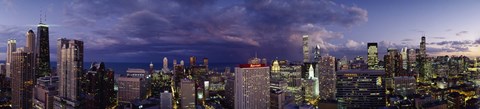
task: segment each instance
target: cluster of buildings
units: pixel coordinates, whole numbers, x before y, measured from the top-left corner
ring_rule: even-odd
[[[32,29],[26,33],[26,47],[17,47],[15,38],[7,41],[7,58],[5,64],[0,64],[0,108],[29,109],[73,109],[77,108],[96,109],[112,109],[116,108],[125,109],[195,109],[199,108],[232,109],[297,109],[312,109],[316,108],[325,109],[379,108],[396,109],[405,108],[414,109],[480,108],[480,87],[479,64],[480,58],[469,58],[465,56],[442,56],[432,57],[427,55],[426,44],[426,38],[422,36],[419,48],[388,48],[383,58],[379,58],[377,43],[368,43],[366,61],[361,55],[350,60],[346,57],[338,58],[328,55],[321,55],[321,46],[310,47],[308,35],[303,36],[303,61],[299,62],[277,59],[269,61],[255,57],[233,68],[228,67],[223,71],[219,72],[209,69],[209,58],[203,58],[202,62],[197,62],[197,58],[193,56],[189,58],[188,66],[182,59],[179,63],[174,59],[170,68],[167,56],[163,60],[163,66],[157,70],[152,63],[148,69],[129,68],[125,74],[118,76],[102,62],[94,62],[88,69],[83,66],[84,46],[82,41],[62,38],[57,40],[57,64],[54,70],[50,64],[50,58],[48,24],[39,23],[36,34]]]

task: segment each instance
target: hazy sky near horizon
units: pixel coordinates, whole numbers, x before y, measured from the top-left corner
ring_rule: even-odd
[[[366,42],[378,42],[380,55],[384,54],[387,48],[418,48],[420,39],[424,33],[427,38],[427,50],[430,55],[457,55],[480,56],[480,13],[480,1],[472,0],[459,1],[441,0],[402,0],[394,1],[370,0],[366,1],[354,0],[207,0],[198,1],[194,0],[67,0],[0,0],[0,60],[5,60],[6,41],[11,38],[17,39],[17,46],[24,46],[25,40],[25,33],[30,29],[36,30],[36,25],[40,20],[40,14],[46,13],[46,22],[50,27],[51,60],[56,60],[56,40],[62,37],[83,40],[85,44],[85,61],[130,62],[161,62],[164,57],[180,60],[188,60],[188,56],[195,56],[199,59],[206,57],[213,62],[242,62],[251,57],[257,52],[259,57],[265,57],[270,60],[277,58],[298,61],[302,59],[301,35],[310,35],[310,43],[312,47],[318,44],[322,47],[322,54],[328,54],[338,57],[346,56],[350,58],[359,55],[367,55]]]

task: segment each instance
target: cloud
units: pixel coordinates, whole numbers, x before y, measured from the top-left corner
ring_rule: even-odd
[[[302,35],[309,35],[311,40],[310,47],[319,44],[324,49],[338,49],[343,47],[328,42],[343,38],[343,34],[325,27],[334,26],[348,28],[368,21],[368,12],[360,7],[343,5],[326,0],[306,0],[302,1],[282,0],[269,0],[221,1],[211,0],[199,2],[186,0],[138,1],[125,0],[121,2],[112,0],[96,1],[90,1],[78,0],[68,4],[64,12],[66,16],[64,23],[72,27],[78,24],[84,24],[94,30],[83,33],[81,37],[86,43],[87,52],[98,54],[86,56],[93,59],[98,59],[102,57],[108,60],[141,61],[161,60],[157,57],[169,56],[178,58],[194,55],[200,57],[208,57],[218,62],[225,61],[242,62],[252,56],[255,51],[261,55],[284,58],[296,60],[300,60],[301,56]],[[126,59],[123,57],[132,57]]]
[[[462,41],[448,41],[434,42],[429,43],[432,45],[466,45],[473,44],[474,42],[470,40],[466,40]]]
[[[408,42],[413,41],[413,39],[410,39],[409,38],[405,39],[401,40],[401,41]]]
[[[345,45],[346,48],[353,49],[358,49],[363,48],[361,47],[365,48],[367,47],[362,47],[366,44],[363,42],[358,42],[351,40],[347,40],[346,44]]]
[[[434,39],[445,39],[445,37],[431,37]]]
[[[468,31],[459,31],[461,32],[458,32],[454,35],[458,36],[461,36],[468,33]]]

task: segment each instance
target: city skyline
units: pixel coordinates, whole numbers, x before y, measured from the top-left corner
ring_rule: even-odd
[[[358,55],[366,57],[365,49],[368,42],[378,42],[379,60],[387,52],[387,48],[419,48],[420,37],[425,35],[427,39],[427,53],[432,56],[447,55],[464,55],[474,57],[479,56],[480,32],[474,25],[479,25],[474,19],[480,19],[479,15],[473,14],[478,6],[478,1],[462,1],[458,2],[446,1],[433,2],[423,1],[395,1],[391,3],[380,1],[368,1],[364,2],[343,0],[337,1],[328,1],[324,0],[314,1],[308,0],[303,2],[282,0],[274,1],[217,1],[213,0],[204,2],[173,1],[167,0],[160,3],[151,3],[154,1],[127,1],[123,2],[105,1],[98,2],[86,1],[62,1],[40,2],[15,1],[3,0],[1,4],[0,14],[11,16],[0,18],[0,41],[6,42],[11,38],[17,39],[17,45],[25,45],[25,34],[30,29],[35,29],[41,17],[49,25],[50,33],[50,50],[55,52],[55,40],[63,37],[85,41],[85,62],[101,61],[112,62],[148,62],[153,61],[160,62],[164,57],[180,60],[188,60],[188,56],[207,57],[214,62],[240,62],[254,56],[254,51],[270,60],[275,58],[302,61],[302,35],[309,35],[311,52],[316,45],[320,45],[322,54],[329,54],[336,57],[346,56],[351,59]],[[7,44],[1,43],[0,48],[0,59],[4,61]],[[52,52],[50,58],[55,61],[56,53]],[[44,6],[43,10],[35,5]],[[39,15],[46,13],[46,18]],[[462,15],[470,15],[467,17],[458,17]],[[317,10],[313,12],[308,10]]]

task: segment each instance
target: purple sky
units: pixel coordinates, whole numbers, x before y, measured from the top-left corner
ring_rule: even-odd
[[[166,55],[169,59],[186,60],[190,56],[207,57],[213,62],[243,62],[257,52],[260,57],[265,57],[270,60],[276,58],[300,61],[302,57],[301,36],[307,33],[311,38],[311,47],[317,44],[322,47],[322,53],[340,57],[346,56],[350,58],[357,55],[366,55],[366,42],[378,42],[380,55],[386,52],[386,48],[394,47],[399,49],[404,47],[417,48],[422,34],[426,34],[428,51],[429,55],[457,55],[480,56],[480,13],[480,1],[445,1],[431,0],[415,1],[411,0],[391,1],[371,0],[367,1],[351,0],[336,0],[332,1],[322,0],[202,0],[203,2],[196,0],[43,0],[28,1],[24,0],[0,0],[0,60],[5,59],[6,43],[8,38],[16,38],[19,46],[24,46],[25,34],[29,28],[36,29],[41,13],[47,12],[46,22],[50,27],[51,58],[55,61],[56,39],[63,37],[83,40],[86,46],[85,61],[130,62],[161,62]]]

